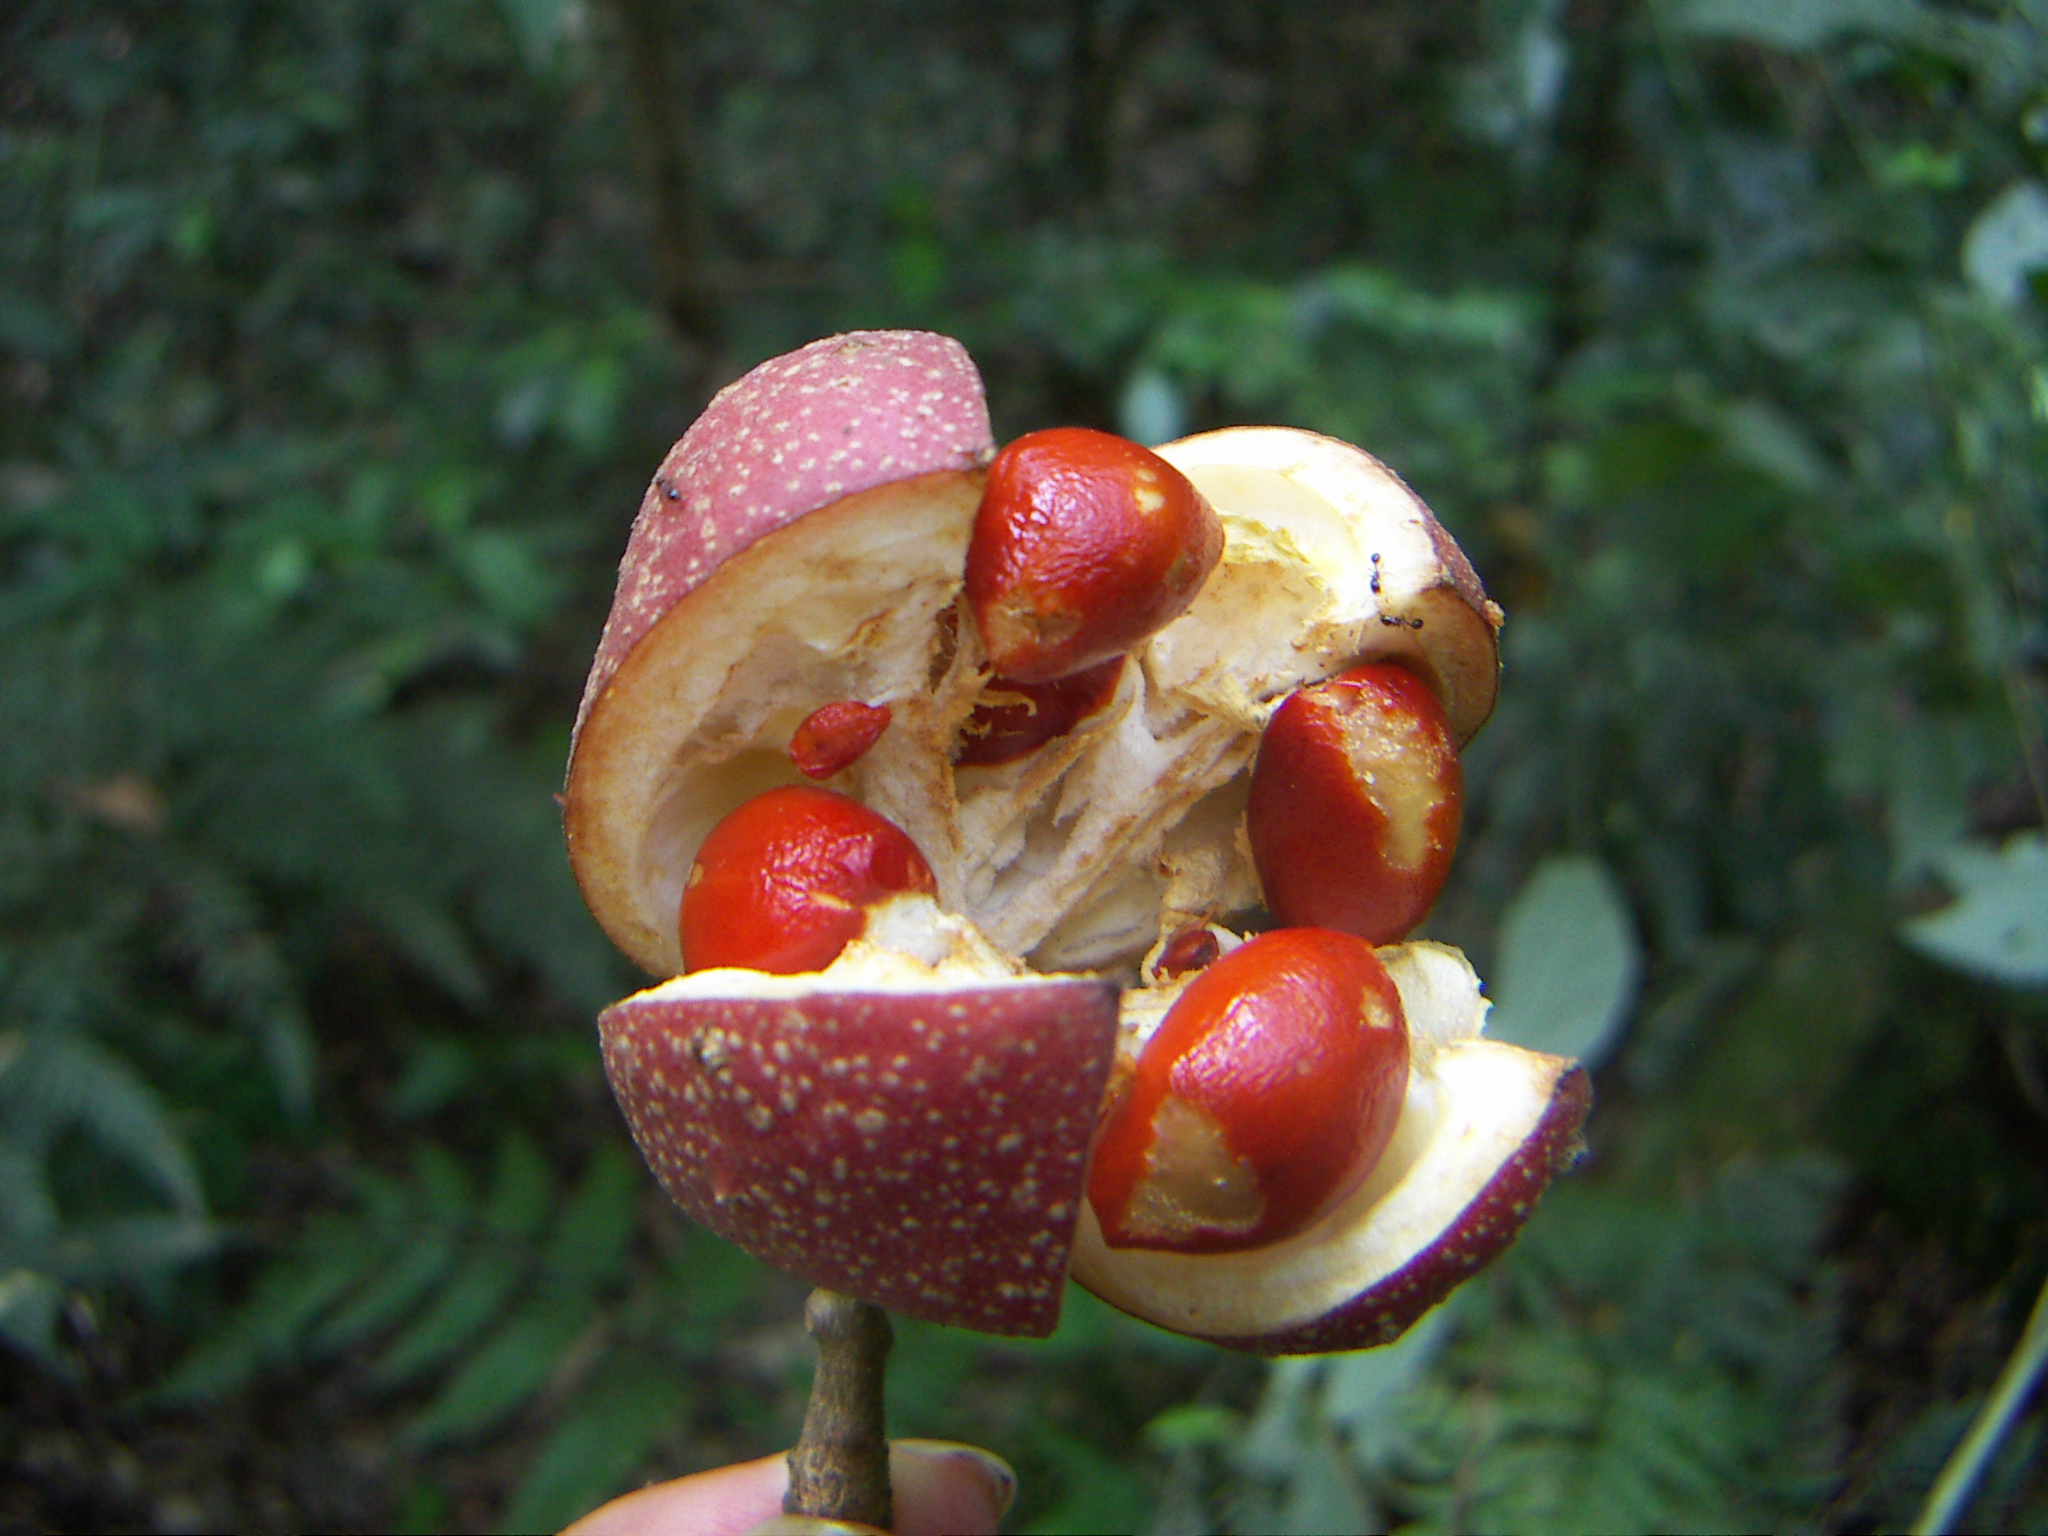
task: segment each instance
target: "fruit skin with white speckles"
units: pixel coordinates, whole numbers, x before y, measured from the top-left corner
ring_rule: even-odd
[[[925,1320],[1005,1334],[1045,1335],[1056,1323],[1095,1119],[1116,1033],[1117,987],[1095,978],[1031,978],[991,984],[951,980],[912,990],[861,991],[858,971],[837,981],[812,977],[765,995],[692,993],[687,982],[650,990],[610,1007],[599,1020],[607,1071],[644,1155],[665,1190],[692,1216],[760,1258],[823,1285]]]
[[[719,392],[666,456],[643,498],[620,568],[619,581],[579,710],[579,725],[621,662],[677,601],[743,548],[811,511],[847,496],[926,475],[973,475],[978,493],[980,472],[996,452],[978,372],[958,341],[931,332],[850,332],[823,338],[759,366]]]
[[[1405,667],[1439,706],[1448,742],[1461,748],[1494,707],[1500,614],[1428,507],[1370,454],[1294,428],[1224,428],[1157,449],[1221,523],[1222,551],[1183,606],[1145,618],[1083,682],[1021,683],[993,666],[964,587],[993,442],[978,375],[957,342],[921,333],[873,332],[828,338],[763,365],[721,394],[666,459],[643,503],[576,724],[563,811],[573,870],[594,914],[624,952],[666,982],[607,1009],[600,1027],[614,1089],[661,1184],[689,1213],[770,1262],[917,1317],[1016,1334],[1049,1330],[1066,1274],[1121,1308],[1177,1332],[1267,1353],[1361,1347],[1391,1338],[1512,1237],[1544,1183],[1576,1153],[1587,1084],[1574,1064],[1485,1040],[1479,983],[1457,952],[1413,942],[1379,950],[1410,1025],[1411,1055],[1393,1135],[1364,1177],[1301,1227],[1237,1252],[1110,1248],[1085,1197],[1089,1150],[1115,1061],[1137,1056],[1178,993],[1236,948],[1261,896],[1244,822],[1254,755],[1280,702],[1357,667]],[[932,891],[878,903],[857,937],[823,971],[684,970],[677,913],[697,851],[729,811],[814,773],[900,830],[930,867]],[[1122,996],[1101,974],[1142,977]]]

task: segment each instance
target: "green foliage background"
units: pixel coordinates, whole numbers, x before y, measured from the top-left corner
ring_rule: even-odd
[[[553,803],[570,717],[640,483],[709,390],[768,353],[852,325],[929,325],[962,336],[988,375],[1000,435],[1077,420],[1156,440],[1227,420],[1292,421],[1370,446],[1433,502],[1509,610],[1502,709],[1469,753],[1466,850],[1431,928],[1479,956],[1508,1031],[1598,1060],[1593,1153],[1508,1258],[1393,1350],[1267,1368],[1130,1325],[1078,1296],[1053,1340],[1018,1345],[905,1326],[891,1385],[895,1428],[990,1444],[1025,1473],[1016,1530],[1893,1528],[1909,1520],[2005,1356],[2048,1266],[2048,276],[2048,9],[2035,0],[1535,0],[1344,7],[1247,0],[740,5],[736,0],[313,0],[293,6],[28,1],[0,20],[0,1284],[10,1525],[538,1529],[634,1484],[786,1444],[809,1371],[796,1289],[669,1214],[639,1169],[600,1079],[589,1018],[632,985],[568,882]],[[2039,1406],[2010,1432],[1967,1513],[1978,1528],[2048,1524]]]

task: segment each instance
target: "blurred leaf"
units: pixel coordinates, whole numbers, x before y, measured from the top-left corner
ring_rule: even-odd
[[[553,74],[560,62],[563,44],[580,17],[581,9],[575,0],[497,0],[517,44],[521,59],[529,70],[541,78]]]
[[[56,1339],[56,1328],[64,1298],[63,1290],[52,1277],[27,1268],[14,1268],[0,1275],[0,1338],[52,1371],[64,1370]]]
[[[1978,215],[1965,238],[1962,254],[1963,271],[1973,287],[1987,299],[2007,305],[2018,305],[2027,295],[2030,275],[2048,267],[2048,188],[2033,180],[2013,183]]]
[[[629,1486],[630,1476],[663,1437],[674,1432],[688,1405],[688,1386],[675,1372],[623,1353],[616,1353],[559,1418],[524,1472],[497,1524],[501,1532],[557,1530]]]
[[[1381,1464],[1392,1454],[1399,1433],[1401,1397],[1429,1366],[1446,1340],[1454,1309],[1448,1305],[1435,1308],[1394,1342],[1378,1349],[1338,1355],[1329,1359],[1320,1402],[1321,1417],[1346,1437],[1351,1456],[1366,1465]]]
[[[1029,1519],[1020,1527],[1025,1536],[1082,1536],[1086,1533],[1137,1529],[1149,1501],[1149,1488],[1135,1468],[1106,1456],[1099,1448],[1045,1424],[1039,1424],[1028,1434],[1029,1445],[1057,1465],[1061,1489],[1051,1508]]]
[[[22,1117],[34,1117],[39,1138],[73,1124],[146,1176],[173,1205],[189,1213],[203,1210],[204,1199],[190,1153],[169,1120],[162,1097],[128,1064],[87,1037],[46,1030],[26,1034],[6,1070],[0,1073],[0,1112],[20,1126]]]
[[[1620,890],[1601,862],[1589,858],[1556,856],[1539,865],[1505,912],[1494,986],[1498,999],[1489,1017],[1488,1033],[1497,1039],[1598,1065],[1614,1044],[1633,1000],[1640,960],[1632,923]]]
[[[506,1133],[498,1142],[492,1180],[479,1211],[484,1226],[498,1238],[516,1240],[534,1238],[545,1223],[553,1202],[555,1184],[553,1171],[533,1141],[521,1131]]]
[[[1143,1438],[1153,1449],[1167,1454],[1195,1447],[1222,1445],[1233,1439],[1241,1426],[1239,1415],[1221,1405],[1209,1404],[1186,1404],[1168,1410],[1149,1421],[1143,1431]]]
[[[1669,10],[1681,26],[1699,34],[1742,36],[1792,51],[1812,48],[1847,30],[1894,32],[1910,24],[1921,6],[1914,0],[1769,0],[1670,0]]]
[[[562,1354],[593,1320],[584,1297],[541,1294],[511,1315],[495,1333],[467,1352],[433,1399],[407,1425],[404,1438],[409,1447],[424,1448],[449,1440],[474,1437],[495,1428],[526,1405],[544,1387],[561,1362]]]
[[[1934,958],[1968,972],[2010,985],[2032,987],[2048,985],[2048,840],[2039,833],[2023,833],[2008,839],[2001,849],[1973,843],[1955,844],[1941,861],[1942,874],[1957,893],[1957,900],[1937,912],[1902,923],[1900,931],[1909,943]]]
[[[1298,1466],[1304,1444],[1303,1435],[1314,1392],[1326,1368],[1323,1357],[1294,1357],[1276,1359],[1267,1367],[1265,1384],[1257,1407],[1231,1454],[1243,1468],[1265,1476],[1290,1476]]]
[[[1330,1436],[1313,1434],[1304,1446],[1298,1468],[1287,1486],[1271,1529],[1289,1536],[1317,1536],[1322,1533],[1372,1530],[1379,1525],[1356,1476]]]
[[[369,1371],[373,1381],[394,1386],[411,1383],[462,1353],[484,1334],[518,1288],[523,1277],[520,1266],[498,1250],[481,1249],[471,1252],[433,1297],[432,1303],[379,1354]]]
[[[1157,369],[1142,367],[1133,371],[1126,381],[1118,405],[1119,429],[1122,435],[1142,444],[1155,446],[1183,435],[1187,412],[1181,393],[1171,379]]]
[[[197,1404],[212,1401],[245,1385],[261,1371],[290,1360],[309,1326],[386,1258],[385,1250],[331,1219],[315,1223],[285,1262],[268,1268],[259,1276],[251,1294],[224,1325],[213,1330],[150,1395],[165,1403]]]
[[[610,1283],[621,1277],[638,1222],[647,1180],[641,1163],[618,1141],[604,1141],[592,1152],[579,1182],[561,1206],[544,1262],[557,1283],[583,1286]]]

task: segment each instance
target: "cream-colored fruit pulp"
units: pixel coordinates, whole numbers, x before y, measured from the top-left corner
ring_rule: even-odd
[[[1127,1242],[1176,1244],[1192,1233],[1226,1234],[1250,1232],[1264,1215],[1265,1201],[1256,1170],[1246,1160],[1232,1155],[1224,1129],[1211,1114],[1170,1094],[1161,1101],[1152,1121],[1154,1139],[1146,1154],[1146,1169],[1134,1186],[1121,1222]]]
[[[1406,710],[1390,710],[1368,696],[1342,713],[1342,739],[1355,781],[1382,816],[1388,832],[1383,855],[1391,866],[1414,871],[1437,853],[1436,819],[1447,798],[1443,790],[1446,774],[1439,760],[1444,750],[1429,727]]]

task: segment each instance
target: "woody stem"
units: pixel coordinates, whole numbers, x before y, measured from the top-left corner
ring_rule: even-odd
[[[886,1358],[892,1342],[891,1326],[881,1308],[821,1287],[812,1292],[806,1306],[806,1327],[817,1343],[818,1360],[802,1432],[797,1446],[789,1453],[790,1481],[784,1504],[785,1513],[860,1522],[888,1530],[893,1521],[883,1398]]]

